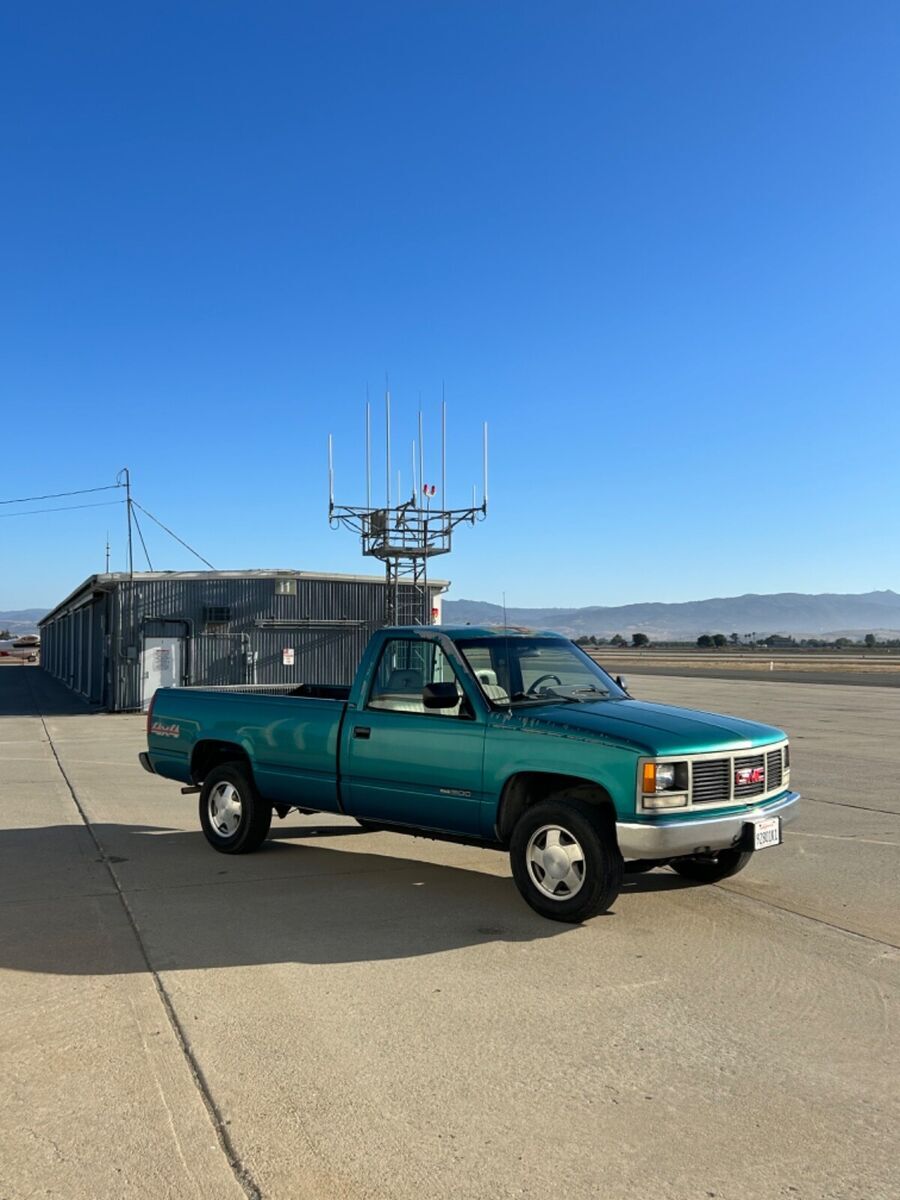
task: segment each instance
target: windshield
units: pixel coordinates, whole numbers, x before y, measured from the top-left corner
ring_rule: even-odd
[[[514,635],[507,638],[498,636],[457,640],[456,644],[466,660],[486,697],[493,705],[506,706],[512,704],[554,701],[585,701],[626,698],[626,694],[603,669],[571,642],[560,639]]]

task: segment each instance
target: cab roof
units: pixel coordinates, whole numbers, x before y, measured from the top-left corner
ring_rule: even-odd
[[[496,638],[539,637],[565,641],[571,640],[556,631],[535,629],[515,626],[438,625],[428,626],[415,625],[417,626],[398,627],[420,632],[425,628],[448,636],[452,639],[485,638]]]

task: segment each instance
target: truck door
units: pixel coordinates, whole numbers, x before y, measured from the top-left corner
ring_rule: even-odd
[[[480,834],[483,797],[483,757],[486,725],[470,704],[451,663],[436,642],[410,638],[394,638],[385,644],[363,708],[347,711],[342,746],[342,788],[346,812],[363,818],[464,834]],[[455,681],[464,700],[453,709],[426,710],[421,698],[425,683]]]

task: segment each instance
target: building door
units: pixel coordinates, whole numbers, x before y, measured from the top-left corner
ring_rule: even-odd
[[[145,637],[141,654],[142,709],[146,711],[155,692],[160,687],[180,687],[183,681],[184,637]]]

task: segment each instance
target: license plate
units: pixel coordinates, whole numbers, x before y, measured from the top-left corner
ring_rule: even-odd
[[[753,822],[753,849],[758,850],[778,845],[782,842],[781,829],[781,820],[778,816]]]

